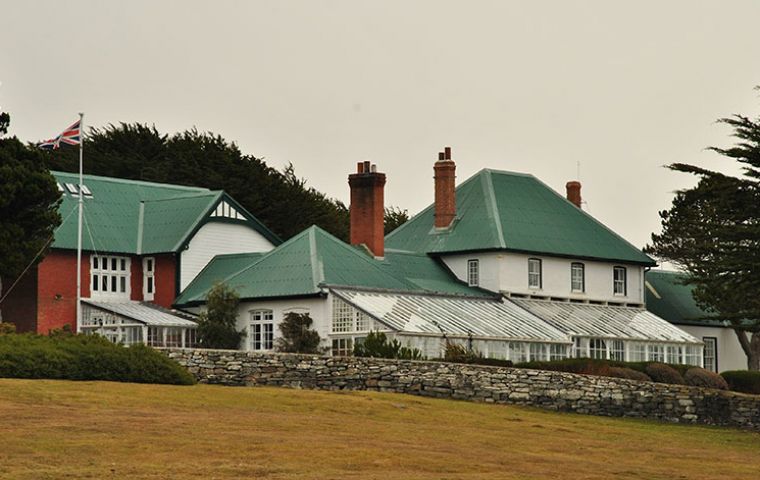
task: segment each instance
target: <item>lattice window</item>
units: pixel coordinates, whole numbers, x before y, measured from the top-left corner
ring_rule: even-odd
[[[647,358],[646,345],[642,343],[631,343],[629,346],[629,361],[635,362],[638,361],[646,361]]]
[[[660,344],[649,344],[648,347],[648,361],[665,362],[665,352],[664,345]]]
[[[251,349],[255,351],[264,351],[273,349],[274,331],[273,314],[273,310],[255,310],[250,312],[251,314],[250,336],[251,344]]]
[[[550,360],[557,360],[566,359],[568,356],[568,346],[560,344],[550,344],[549,348],[550,350]]]
[[[541,259],[533,258],[528,258],[528,284],[529,288],[538,289],[542,289],[542,263]]]
[[[528,360],[527,356],[528,350],[525,343],[517,342],[509,342],[509,359],[515,363],[525,362]]]
[[[609,343],[610,351],[610,359],[618,361],[625,361],[625,343],[621,340],[614,340]]]
[[[354,328],[354,309],[347,303],[335,297],[333,300],[332,331],[334,333],[352,332]]]
[[[604,339],[593,338],[589,340],[589,354],[591,358],[600,359],[607,359],[607,345]]]
[[[547,347],[545,344],[539,343],[531,343],[529,345],[530,361],[543,361],[548,360]]]
[[[338,338],[332,340],[332,356],[349,356],[353,354],[353,342],[351,338]]]

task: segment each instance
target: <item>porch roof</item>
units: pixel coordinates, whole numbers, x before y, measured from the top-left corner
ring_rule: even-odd
[[[152,303],[132,301],[112,302],[95,301],[87,299],[81,302],[95,308],[121,316],[149,326],[171,326],[191,328],[196,328],[197,324],[192,320],[193,316],[189,314],[181,313],[163,308]]]

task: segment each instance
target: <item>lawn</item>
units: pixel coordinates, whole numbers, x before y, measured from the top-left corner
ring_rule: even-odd
[[[0,479],[94,478],[176,478],[221,479],[244,478],[300,478],[413,479],[596,478],[686,479],[757,478],[760,467],[760,434],[727,429],[658,424],[651,422],[554,413],[533,409],[420,398],[402,395],[364,392],[339,393],[268,388],[238,388],[202,385],[190,387],[133,384],[0,379]]]

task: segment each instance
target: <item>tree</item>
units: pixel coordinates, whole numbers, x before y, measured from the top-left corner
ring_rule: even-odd
[[[276,349],[281,352],[294,353],[304,353],[313,354],[322,353],[320,346],[321,340],[318,333],[310,328],[313,322],[308,313],[301,314],[293,312],[289,312],[285,316],[284,320],[277,326],[283,335],[276,340]]]
[[[384,216],[384,230],[385,236],[391,232],[408,221],[409,219],[408,211],[392,206],[385,208]]]
[[[289,165],[280,171],[269,166],[261,159],[241,152],[238,146],[213,133],[199,132],[195,129],[170,135],[160,133],[155,127],[138,123],[122,124],[91,129],[88,135],[84,168],[87,173],[131,179],[203,187],[216,190],[224,190],[281,238],[286,239],[315,224],[344,240],[348,239],[349,222],[348,209],[342,202],[330,198],[306,184],[305,180],[297,177],[293,166]],[[71,172],[78,171],[78,149],[65,147],[53,152],[50,158],[51,168]]]
[[[239,303],[239,296],[235,290],[224,283],[216,283],[209,292],[207,299],[207,309],[199,315],[197,333],[202,348],[221,349],[238,349],[242,340],[245,336],[245,331],[236,330],[237,316],[237,310]]]
[[[50,245],[54,230],[60,225],[61,219],[58,210],[60,195],[54,178],[47,169],[43,152],[23,145],[16,137],[0,138],[0,300],[4,295],[3,290],[4,286],[12,285],[25,269],[41,261]],[[4,112],[0,117],[0,136],[8,131],[9,116]]]
[[[749,370],[760,370],[760,262],[760,117],[754,120],[739,114],[718,121],[734,128],[733,136],[740,140],[737,144],[727,149],[712,147],[713,151],[743,164],[743,176],[735,177],[685,164],[673,164],[668,167],[673,170],[693,174],[700,178],[695,187],[677,192],[670,209],[660,212],[663,232],[652,235],[652,242],[647,251],[679,266],[686,272],[686,283],[694,286],[693,295],[698,305],[713,317],[729,321],[747,358]]]

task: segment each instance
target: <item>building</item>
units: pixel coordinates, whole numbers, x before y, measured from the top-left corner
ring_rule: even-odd
[[[85,175],[82,190],[84,197],[82,276],[82,332],[95,332],[124,343],[146,342],[153,345],[183,346],[193,344],[195,324],[191,317],[171,310],[177,296],[216,255],[240,252],[265,252],[280,244],[278,238],[226,193],[199,188]],[[76,329],[76,299],[78,174],[53,172],[63,199],[59,209],[63,222],[56,230],[51,250],[41,263],[26,273],[2,305],[5,320],[14,322],[18,330],[44,333],[66,326]]]
[[[440,357],[446,341],[465,343],[487,356],[515,361],[556,359],[577,356],[635,361],[650,360],[701,365],[702,342],[645,309],[644,272],[656,263],[582,210],[579,182],[568,182],[568,200],[531,175],[485,169],[455,186],[455,165],[447,148],[435,163],[435,202],[389,235],[383,236],[384,175],[368,162],[361,162],[349,177],[351,192],[351,247],[314,226],[265,254],[216,256],[178,298],[175,306],[197,312],[203,308],[206,293],[216,281],[223,281],[238,289],[241,296],[238,327],[247,331],[246,350],[271,350],[279,333],[276,326],[288,311],[308,312],[333,354],[347,354],[372,330],[380,330],[431,357]]]
[[[650,270],[645,275],[646,295],[646,306],[649,311],[684,330],[704,343],[704,367],[712,371],[719,372],[730,370],[742,370],[747,368],[747,358],[738,340],[736,333],[730,326],[728,322],[713,318],[710,314],[698,307],[692,294],[693,287],[683,283],[684,275],[678,272],[658,270]]]

